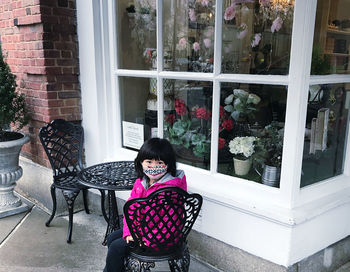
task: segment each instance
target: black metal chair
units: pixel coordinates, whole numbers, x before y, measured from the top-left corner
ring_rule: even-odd
[[[146,198],[138,198],[127,201],[124,207],[124,216],[134,242],[129,243],[129,252],[125,259],[125,263],[126,271],[150,271],[150,268],[155,268],[155,262],[168,261],[171,272],[180,271],[189,271],[190,257],[186,239],[198,215],[202,205],[202,197],[198,194],[190,194],[183,190],[177,187],[165,187],[154,192]]]
[[[73,226],[73,210],[75,200],[81,189],[83,192],[83,200],[86,213],[89,213],[87,201],[87,191],[88,187],[81,185],[78,181],[77,175],[82,168],[82,153],[84,134],[82,126],[60,119],[56,119],[40,129],[39,134],[40,140],[49,159],[53,172],[53,183],[51,186],[51,194],[53,202],[53,208],[52,213],[45,225],[48,227],[55,215],[56,209],[56,188],[61,189],[68,206],[69,218],[69,223],[67,237],[67,243],[71,243],[72,230]]]

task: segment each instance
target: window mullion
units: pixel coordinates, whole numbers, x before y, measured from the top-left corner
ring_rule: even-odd
[[[211,144],[210,170],[211,173],[216,173],[218,165],[218,146],[219,124],[219,119],[220,97],[220,85],[219,81],[214,79],[213,85],[212,106]],[[214,78],[221,73],[221,58],[222,36],[222,9],[223,4],[222,1],[216,1],[215,12],[215,16],[214,51]]]
[[[163,22],[163,14],[162,12],[163,8],[163,4],[162,0],[157,0],[156,7],[157,17],[156,15],[157,24],[156,28],[157,44],[157,119],[158,129],[157,133],[158,137],[163,138],[163,129],[164,111],[163,107],[164,107],[163,83],[163,78],[162,80],[159,76],[159,72],[163,70],[163,28],[162,30]]]
[[[211,140],[211,149],[210,168],[210,172],[213,174],[217,172],[218,162],[218,146],[219,124],[219,119],[220,97],[220,85],[219,81],[215,80],[214,79],[213,86],[213,92],[212,111]]]
[[[221,64],[222,56],[221,58],[222,38],[222,17],[223,1],[216,1],[215,14],[215,22],[214,51],[214,74],[215,76],[220,74],[221,70]]]
[[[316,0],[314,1],[296,1],[294,14],[291,53],[290,62],[289,84],[287,100],[285,131],[284,132],[284,142],[281,178],[281,196],[283,200],[283,205],[290,207],[297,205],[297,198],[299,197],[300,187],[301,166],[306,118],[308,88],[311,63],[312,45],[316,6]]]

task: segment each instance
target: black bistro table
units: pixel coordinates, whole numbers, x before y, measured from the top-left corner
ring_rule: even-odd
[[[84,169],[78,174],[79,182],[86,186],[100,190],[101,194],[101,207],[103,216],[108,223],[103,245],[106,245],[106,239],[109,234],[115,230],[120,228],[120,220],[118,212],[117,203],[115,195],[115,191],[131,190],[137,177],[135,170],[133,161],[116,161],[114,162],[110,162],[94,165]],[[105,199],[105,190],[108,190],[108,214],[106,213],[104,201]]]

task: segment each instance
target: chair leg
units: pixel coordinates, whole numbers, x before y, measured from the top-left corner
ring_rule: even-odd
[[[105,217],[106,222],[110,221],[109,220],[109,219],[106,212],[105,207],[105,190],[100,190],[101,196],[101,208],[104,219]]]
[[[124,260],[125,270],[125,272],[151,272],[151,268],[153,268],[155,267],[155,263],[153,262],[143,262],[135,258],[133,258],[130,256],[126,256]]]
[[[184,250],[183,257],[179,259],[175,259],[171,260],[168,261],[170,269],[171,272],[187,272],[189,271],[190,261],[190,256],[189,251],[187,245]]]
[[[50,217],[46,223],[45,224],[48,228],[55,215],[57,205],[56,196],[55,190],[56,188],[54,184],[52,184],[50,188],[53,204],[52,212]]]
[[[67,243],[71,243],[71,239],[73,226],[73,214],[74,202],[79,193],[79,191],[76,191],[62,190],[62,192],[66,201],[68,206],[69,216],[69,223],[67,237]]]
[[[83,200],[85,211],[87,214],[91,214],[90,213],[88,206],[88,199],[87,201],[88,190],[86,189],[82,189],[83,193]]]

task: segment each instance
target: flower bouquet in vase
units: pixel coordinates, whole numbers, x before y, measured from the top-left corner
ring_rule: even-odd
[[[251,157],[253,154],[255,145],[256,137],[250,136],[247,136],[243,137],[236,137],[232,140],[229,143],[229,150],[234,156],[233,158],[235,174],[241,176],[247,175],[249,172],[252,164],[252,160]]]

